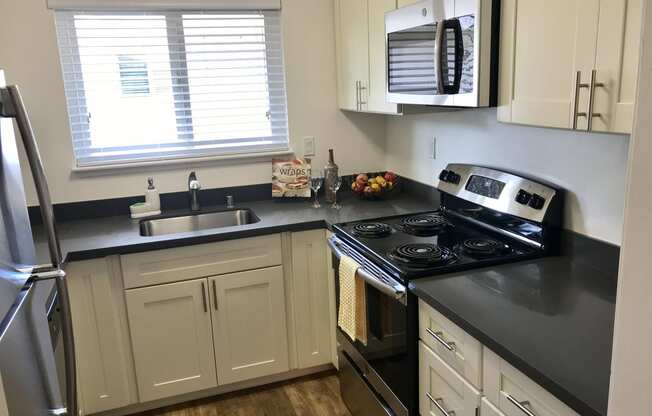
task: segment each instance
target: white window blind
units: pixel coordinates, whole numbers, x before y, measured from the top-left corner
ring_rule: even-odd
[[[57,30],[74,151],[78,167],[109,165],[145,161],[255,153],[270,153],[288,150],[288,131],[280,20],[279,11],[230,11],[212,12],[156,11],[98,12],[56,11]]]

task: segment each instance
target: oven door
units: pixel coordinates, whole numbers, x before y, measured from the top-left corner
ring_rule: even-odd
[[[348,337],[338,326],[337,337],[340,362],[340,380],[343,399],[354,416],[389,415],[406,416],[410,395],[408,380],[411,372],[410,362],[407,351],[407,325],[408,319],[405,287],[384,273],[336,237],[331,237],[329,243],[334,254],[333,265],[335,272],[336,304],[339,314],[339,259],[343,254],[352,257],[362,266],[357,274],[365,280],[367,339],[366,344]]]
[[[387,43],[387,100],[392,103],[449,106],[477,107],[485,104],[480,101],[478,84],[480,79],[479,72],[480,66],[478,61],[480,57],[478,47],[480,43],[479,0],[455,1],[453,6],[441,1],[427,0],[388,13],[386,17]],[[491,42],[486,42],[485,48],[491,48]]]

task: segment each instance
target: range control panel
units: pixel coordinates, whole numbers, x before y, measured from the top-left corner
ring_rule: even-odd
[[[439,174],[439,183],[437,188],[441,191],[491,209],[541,223],[545,217],[547,210],[558,191],[546,185],[512,174],[493,169],[463,164],[451,164]]]

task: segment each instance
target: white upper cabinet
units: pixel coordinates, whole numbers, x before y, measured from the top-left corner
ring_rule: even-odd
[[[631,133],[633,124],[633,114],[638,73],[640,40],[642,23],[643,0],[602,0],[600,4],[600,24],[598,30],[596,65],[596,83],[602,83],[603,87],[595,88],[595,98],[594,113],[600,115],[593,117],[592,131]]]
[[[538,0],[503,0],[501,17],[500,90],[498,117],[500,121],[531,125],[582,130],[627,133],[631,131],[633,102],[637,71],[641,0],[551,0],[543,2]]]
[[[283,267],[276,267],[229,274],[208,279],[211,292],[211,306],[213,310],[213,332],[219,384],[221,385],[289,371],[289,365]]]
[[[126,298],[140,400],[144,402],[201,390],[217,386],[211,317],[211,311],[208,304],[208,286],[206,278],[149,287],[127,290]]]
[[[369,51],[367,14],[368,0],[335,0],[336,43],[338,70],[338,97],[340,108],[344,110],[357,111],[364,111],[366,105],[361,97],[369,82]]]
[[[386,52],[385,17],[386,12],[396,9],[396,0],[335,0],[335,21],[338,76],[338,99],[340,108],[344,110],[363,112],[394,114],[399,114],[399,105],[388,103],[385,98],[386,92],[387,65]]]

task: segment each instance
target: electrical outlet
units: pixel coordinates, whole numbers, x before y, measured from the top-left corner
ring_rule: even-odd
[[[315,148],[315,137],[309,136],[311,137],[304,137],[303,142],[304,140],[304,156],[315,156],[316,151]]]
[[[437,138],[435,137],[433,137],[432,144],[432,148],[430,153],[432,157],[433,161],[437,159]]]

